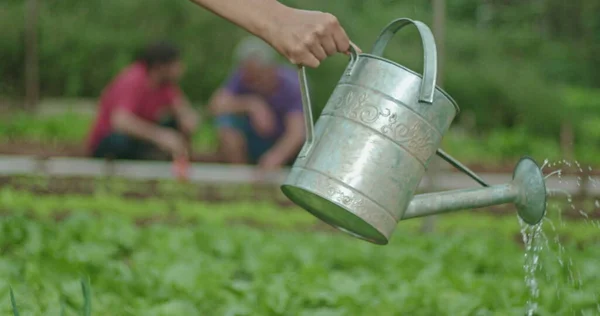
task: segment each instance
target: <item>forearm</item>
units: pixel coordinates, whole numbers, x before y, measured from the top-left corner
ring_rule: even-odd
[[[244,114],[248,113],[250,100],[246,97],[242,96],[234,96],[223,90],[221,90],[211,99],[210,104],[210,108],[213,115],[228,114]]]
[[[199,116],[198,112],[193,109],[189,102],[185,101],[177,104],[173,107],[174,116],[182,132],[187,136],[191,136],[197,126],[199,120]]]
[[[227,109],[226,114],[247,114],[249,110],[248,102],[246,102],[242,99],[238,98],[231,98],[233,99],[224,100],[222,101],[228,103],[222,107]],[[216,114],[220,114],[222,113],[218,113]]]
[[[154,143],[157,138],[157,134],[161,132],[161,127],[138,118],[134,115],[130,113],[123,111],[116,111],[111,118],[111,122],[113,127],[115,131],[127,134],[135,137],[141,139]]]
[[[269,150],[276,153],[282,157],[287,161],[295,156],[299,151],[303,145],[305,140],[305,137],[303,133],[289,131],[283,134],[277,141],[274,146]]]
[[[280,10],[287,8],[276,0],[190,0],[190,1],[239,26],[247,30],[251,33],[264,39],[267,35],[268,31],[276,24],[276,20],[279,15]]]
[[[187,119],[192,119],[196,120],[198,115],[197,116],[197,112],[192,109],[191,106],[187,105],[180,105],[174,108],[174,112],[175,120],[179,123],[183,122]]]

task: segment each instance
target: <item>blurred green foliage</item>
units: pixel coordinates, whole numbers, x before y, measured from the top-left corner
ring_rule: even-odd
[[[69,111],[60,114],[46,115],[33,115],[30,113],[22,111],[16,111],[0,119],[0,142],[4,143],[15,142],[33,142],[45,144],[68,144],[70,145],[79,144],[83,145],[93,123],[94,118],[87,115]],[[195,134],[193,140],[195,149],[202,152],[216,150],[217,142],[216,130],[208,118]]]
[[[455,121],[469,133],[479,135],[498,134],[497,130],[512,129],[514,133],[526,133],[530,139],[551,139],[542,143],[557,142],[561,122],[575,121],[576,142],[585,156],[594,155],[584,149],[600,142],[595,116],[600,116],[600,109],[597,105],[600,83],[600,52],[600,2],[592,0],[537,0],[503,1],[447,0],[446,51],[444,87],[463,109]],[[182,45],[188,70],[182,84],[185,91],[196,103],[202,105],[227,76],[231,68],[231,52],[234,46],[246,33],[232,24],[184,0],[130,1],[109,0],[90,2],[67,0],[41,0],[39,29],[42,93],[46,96],[71,97],[97,97],[110,79],[133,58],[138,50],[151,39],[168,38]],[[387,0],[351,1],[286,0],[281,2],[300,8],[327,11],[337,15],[354,42],[368,52],[382,28],[396,17],[410,17],[432,25],[431,1],[415,0],[391,1]],[[0,17],[0,94],[23,95],[23,59],[24,6],[22,0],[4,0]],[[315,111],[319,113],[347,63],[347,57],[340,55],[326,60],[317,70],[309,70]],[[408,28],[397,34],[384,55],[419,72],[422,67],[422,51],[416,30]]]
[[[73,142],[81,142],[87,134],[92,122],[93,118],[80,115],[71,112],[59,115],[54,115],[40,118],[24,112],[17,112],[0,120],[0,141],[5,142],[16,140],[22,141],[25,140],[31,141],[52,142],[54,141],[72,143]],[[69,121],[69,125],[64,123]]]
[[[557,161],[564,158],[558,143],[550,138],[533,136],[521,125],[511,128],[497,128],[484,135],[477,135],[470,133],[465,133],[460,129],[452,129],[445,135],[441,146],[453,156],[465,163],[472,164],[484,164],[490,166],[507,164],[511,165],[523,155],[529,155],[541,163],[544,160]],[[69,112],[59,115],[37,116],[23,112],[18,112],[6,117],[0,118],[0,142],[37,142],[43,144],[73,144],[81,143],[86,137],[92,122],[93,118],[86,115]],[[600,138],[600,117],[583,117],[580,124],[575,127],[586,136],[579,145],[575,146],[576,158],[580,164],[585,165],[600,166],[600,148],[594,145],[594,141]],[[216,130],[209,119],[201,125],[200,130],[193,136],[194,150],[200,152],[214,152],[217,148],[217,137]]]

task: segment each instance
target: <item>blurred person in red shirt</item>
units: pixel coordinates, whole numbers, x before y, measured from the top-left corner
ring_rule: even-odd
[[[178,48],[171,43],[160,41],[147,46],[137,60],[122,70],[104,90],[101,96],[97,116],[87,140],[87,151],[90,156],[98,158],[127,159],[187,159],[191,149],[191,137],[198,124],[198,116],[178,86],[178,82],[184,71]]]

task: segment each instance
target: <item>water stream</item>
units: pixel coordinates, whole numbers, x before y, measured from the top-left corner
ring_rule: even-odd
[[[526,304],[526,316],[533,316],[538,309],[540,293],[538,278],[540,272],[544,272],[546,280],[550,282],[555,277],[543,269],[541,255],[554,257],[554,261],[567,271],[568,275],[567,279],[569,286],[580,289],[583,285],[583,281],[579,272],[576,268],[571,257],[567,255],[565,247],[561,242],[558,229],[552,219],[547,217],[538,224],[533,226],[528,225],[518,218],[521,228],[521,233],[525,247],[524,260],[524,279],[528,292],[528,296]],[[576,161],[572,163],[565,160],[551,163],[546,160],[541,168],[543,172],[544,167],[561,167],[546,175],[545,180],[555,176],[560,183],[568,184],[562,177],[564,167],[575,167],[579,173],[576,179],[578,187],[582,185],[583,167]],[[588,213],[581,209],[577,210],[576,206],[573,202],[573,197],[569,192],[559,189],[552,189],[550,186],[548,191],[550,199],[556,199],[562,196],[566,198],[567,208],[578,212],[586,223],[600,229],[600,222],[589,217]],[[557,203],[547,203],[547,215],[553,215],[558,213],[560,228],[566,224],[562,217],[564,207]],[[554,235],[552,240],[554,244],[550,245],[550,241],[543,229],[544,225],[550,228],[550,232]],[[598,181],[588,176],[586,181],[596,188]],[[559,301],[561,297],[560,286],[557,281],[556,296]],[[600,315],[600,295],[596,294],[597,310]],[[600,208],[600,201],[594,200],[594,208]],[[591,167],[587,167],[590,172]]]
[[[526,316],[533,316],[533,314],[537,309],[537,300],[539,296],[539,290],[536,275],[539,265],[539,257],[543,247],[543,243],[541,241],[543,221],[536,225],[532,226],[525,223],[519,218],[523,240],[525,247],[525,260],[524,264],[525,276],[525,283],[529,291],[529,296],[526,307]]]

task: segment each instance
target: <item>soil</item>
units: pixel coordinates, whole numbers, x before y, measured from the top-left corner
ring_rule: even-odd
[[[146,227],[154,225],[167,225],[173,227],[186,227],[198,225],[198,220],[191,218],[184,219],[172,213],[167,213],[162,215],[145,216],[141,216],[134,219],[134,224],[138,227]],[[297,225],[286,229],[286,231],[305,232],[315,232],[333,234],[339,234],[340,232],[331,226],[321,221],[318,221],[313,224],[305,225]],[[247,218],[248,219],[232,219],[226,222],[230,226],[245,226],[267,231],[277,230],[280,228]],[[75,212],[68,210],[57,210],[53,212],[51,219],[58,223],[68,219]],[[579,251],[596,244],[600,239],[599,237],[577,241],[575,245]],[[524,249],[525,247],[521,233],[514,233],[512,241]],[[567,234],[561,234],[561,241],[563,244],[571,242],[571,237]],[[10,210],[0,209],[0,217],[10,216],[12,213]],[[39,219],[40,217],[32,212],[29,212],[24,215],[31,219]],[[101,214],[97,212],[92,212],[91,215],[96,218],[100,218]]]
[[[160,182],[155,180],[141,181],[130,181],[118,186],[124,188],[118,189],[104,180],[79,177],[57,178],[49,178],[41,182],[33,181],[29,178],[4,176],[0,178],[0,189],[4,188],[33,193],[37,195],[74,195],[91,196],[101,189],[107,189],[111,195],[119,196],[125,199],[142,200],[150,198],[156,199],[173,200],[201,201],[207,203],[249,202],[254,201],[266,201],[274,203],[284,211],[296,206],[282,195],[278,187],[274,185],[250,186],[243,187],[237,186],[218,186],[210,184],[201,184],[187,185],[171,190],[161,189]],[[584,205],[586,200],[582,197],[574,196],[572,202],[575,208],[563,211],[563,218],[571,220],[581,220],[586,218],[576,210],[585,209]],[[473,210],[474,214],[478,212],[484,212],[499,216],[513,216],[515,212],[514,206],[510,204],[490,207],[481,210]],[[587,213],[589,219],[593,220],[600,219],[600,208]]]
[[[277,185],[253,185],[250,190],[242,189],[238,186],[220,186],[209,184],[187,184],[177,188],[177,193],[160,188],[160,181],[155,180],[137,181],[126,181],[123,189],[117,189],[104,179],[97,179],[82,177],[65,177],[58,178],[54,177],[46,178],[42,181],[36,182],[32,178],[8,176],[0,176],[0,189],[7,188],[19,191],[30,192],[37,195],[71,195],[90,196],[102,189],[106,189],[111,194],[127,199],[141,200],[150,198],[167,199],[180,199],[192,201],[201,201],[211,203],[218,203],[238,201],[272,201],[282,207],[290,207],[294,204],[282,196]]]
[[[84,148],[81,144],[73,143],[52,143],[33,141],[27,141],[15,140],[10,142],[0,143],[0,155],[23,155],[34,156],[39,158],[60,157],[73,157],[82,158],[86,157]],[[508,162],[497,165],[493,165],[481,163],[474,163],[466,164],[470,169],[477,173],[504,173],[511,174],[515,166],[516,162]],[[197,152],[192,155],[192,162],[205,163],[218,163],[219,160],[215,153],[203,152]],[[563,168],[562,175],[581,175],[577,168],[573,167],[566,167],[559,166],[551,168],[545,167],[543,171],[547,174],[561,168]],[[589,173],[590,176],[600,176],[600,168],[593,168]],[[454,172],[461,172],[453,168],[447,170]],[[582,168],[586,169],[587,165]]]
[[[0,154],[7,155],[29,155],[39,157],[83,157],[85,156],[85,154],[83,146],[79,144],[50,144],[32,141],[20,141],[16,142],[12,142],[0,143]]]
[[[251,190],[240,190],[233,186],[226,188],[208,184],[188,185],[186,189],[175,194],[160,190],[158,181],[152,180],[150,181],[132,181],[132,185],[126,185],[127,189],[116,192],[113,188],[107,187],[112,193],[127,199],[145,199],[150,198],[173,199],[173,198],[216,203],[243,201],[270,200],[280,206],[283,210],[295,205],[282,195],[277,186],[252,186]],[[93,195],[100,187],[106,187],[106,183],[101,180],[81,177],[55,178],[46,179],[43,185],[30,183],[32,181],[23,181],[23,177],[0,177],[0,189],[7,186],[17,190],[27,191],[41,195]],[[83,147],[78,144],[50,144],[30,141],[26,142],[20,141],[8,143],[0,143],[0,154],[15,155],[30,155],[42,158],[59,156],[84,157]],[[480,164],[470,164],[469,167],[476,172],[512,173],[515,163],[498,166],[491,166]],[[515,213],[514,205],[504,205],[486,208],[485,212],[489,212],[499,215],[510,215]],[[206,153],[198,153],[193,157],[193,161],[209,163],[219,162],[214,154]],[[578,211],[565,211],[563,215],[567,218],[580,220],[584,218]],[[600,219],[600,209],[587,214],[590,219]],[[581,208],[583,201],[575,197],[573,202],[577,210]],[[600,175],[600,170],[589,173],[593,176]],[[563,170],[563,174],[570,174],[575,168],[571,170]],[[548,174],[552,169],[544,171]],[[151,218],[144,221],[153,221]]]

